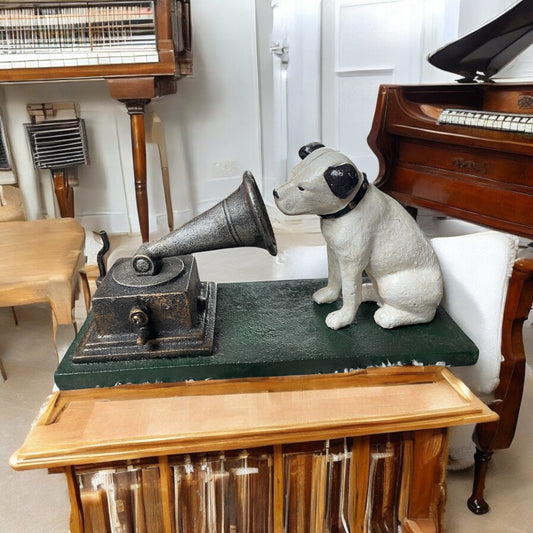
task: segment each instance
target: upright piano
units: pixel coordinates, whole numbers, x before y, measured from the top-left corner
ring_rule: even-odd
[[[144,114],[145,106],[154,98],[176,92],[176,79],[192,74],[192,62],[189,0],[46,0],[42,1],[4,0],[0,4],[0,83],[33,82],[101,78],[106,80],[112,97],[124,103],[130,116],[135,186],[139,220],[143,241],[148,240],[148,205],[146,189],[146,159]]]
[[[488,24],[432,54],[428,60],[435,66],[462,76],[458,83],[441,85],[382,85],[379,90],[374,118],[368,142],[379,161],[379,172],[375,184],[409,208],[425,208],[490,228],[533,239],[533,86],[532,82],[514,83],[495,83],[492,78],[502,67],[533,43],[533,0],[522,0]],[[526,257],[516,261],[508,291],[502,326],[502,354],[504,358],[500,371],[500,379],[491,408],[501,416],[499,422],[477,426],[474,436],[477,449],[473,492],[468,502],[469,509],[478,514],[487,512],[488,506],[483,497],[486,472],[493,450],[509,447],[514,437],[524,385],[525,361],[522,326],[530,311],[533,298],[533,259]]]

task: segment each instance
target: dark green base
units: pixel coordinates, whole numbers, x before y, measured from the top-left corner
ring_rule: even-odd
[[[126,383],[167,382],[213,379],[330,373],[376,366],[419,364],[430,365],[444,363],[449,366],[463,366],[475,364],[478,356],[477,348],[452,320],[442,308],[438,309],[435,319],[429,324],[385,330],[374,323],[373,316],[377,305],[369,303],[362,304],[358,312],[356,324],[337,331],[330,330],[324,323],[327,314],[341,304],[316,305],[311,298],[313,292],[325,284],[325,280],[293,280],[264,282],[219,284],[218,289],[215,331],[215,349],[213,355],[91,363],[73,363],[72,356],[76,346],[93,318],[91,313],[79,334],[55,373],[56,384],[61,390],[109,386]]]

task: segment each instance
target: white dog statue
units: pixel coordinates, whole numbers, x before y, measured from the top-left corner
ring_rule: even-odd
[[[319,143],[311,143],[301,148],[299,154],[302,159],[292,170],[288,181],[273,191],[277,207],[286,215],[315,214],[321,216],[321,230],[327,245],[328,269],[328,284],[313,294],[314,301],[319,304],[335,302],[342,294],[342,308],[328,314],[326,321],[327,326],[335,330],[349,325],[354,321],[361,301],[376,301],[380,307],[374,314],[374,321],[383,328],[430,322],[443,295],[443,282],[439,263],[431,245],[414,220],[400,204],[368,182],[365,175],[343,154]],[[364,270],[372,283],[361,283]]]

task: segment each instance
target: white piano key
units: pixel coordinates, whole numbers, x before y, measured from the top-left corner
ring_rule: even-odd
[[[39,66],[51,66],[46,61],[51,60],[57,66],[63,57],[64,64],[71,65],[74,59],[78,65],[99,63],[89,53],[93,44],[118,53],[100,61],[104,63],[137,62],[158,62],[156,35],[155,1],[140,1],[112,7],[99,5],[63,5],[43,8],[36,12],[33,6],[29,7],[13,6],[0,8],[0,21],[3,28],[10,27],[10,35],[0,40],[3,49],[8,49],[16,54],[0,54],[0,69],[27,68],[29,58],[18,56],[39,54]],[[89,29],[89,19],[99,22],[91,26],[92,36],[83,27]],[[129,56],[122,60],[116,58],[126,51]],[[17,55],[17,59],[5,56]],[[77,53],[72,57],[71,52]],[[85,56],[80,58],[77,54]]]
[[[503,113],[482,111],[462,110],[447,109],[442,111],[437,121],[438,124],[447,124],[487,129],[517,133],[529,133],[533,132],[533,117],[529,114]]]

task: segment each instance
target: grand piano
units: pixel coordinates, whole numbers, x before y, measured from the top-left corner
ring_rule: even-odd
[[[379,161],[380,168],[376,185],[406,205],[434,209],[459,218],[466,217],[474,222],[533,239],[533,83],[494,83],[492,77],[518,54],[533,44],[533,0],[523,0],[500,16],[478,30],[438,50],[428,58],[432,65],[463,76],[457,84],[435,85],[384,85],[380,87],[373,124],[368,141]]]
[[[533,84],[486,84],[474,83],[451,85],[381,86],[369,144],[380,160],[380,170],[376,185],[404,204],[436,210],[460,218],[468,217],[473,222],[533,239]]]
[[[146,182],[146,157],[144,116],[145,106],[154,98],[175,93],[177,89],[176,82],[179,78],[192,74],[190,0],[1,0],[0,5],[0,83],[40,82],[104,78],[107,82],[111,97],[124,103],[130,116],[133,165],[138,216],[143,241],[147,241],[149,236]],[[65,194],[72,199],[72,191],[56,188],[56,194]],[[66,198],[58,198],[60,206],[67,203]]]
[[[421,207],[490,228],[533,239],[533,83],[495,83],[493,78],[511,59],[533,44],[533,0],[522,0],[485,26],[439,50],[428,58],[433,65],[461,76],[457,83],[441,85],[382,85],[379,90],[374,118],[368,142],[379,161],[379,173],[375,184],[415,213]],[[502,361],[499,384],[490,407],[501,416],[498,422],[477,426],[474,435],[476,445],[474,487],[467,506],[475,513],[482,514],[489,510],[483,494],[487,467],[494,450],[509,447],[514,436],[521,402],[526,364],[521,328],[530,311],[533,299],[533,258],[521,258],[515,264],[508,291],[502,329]]]

